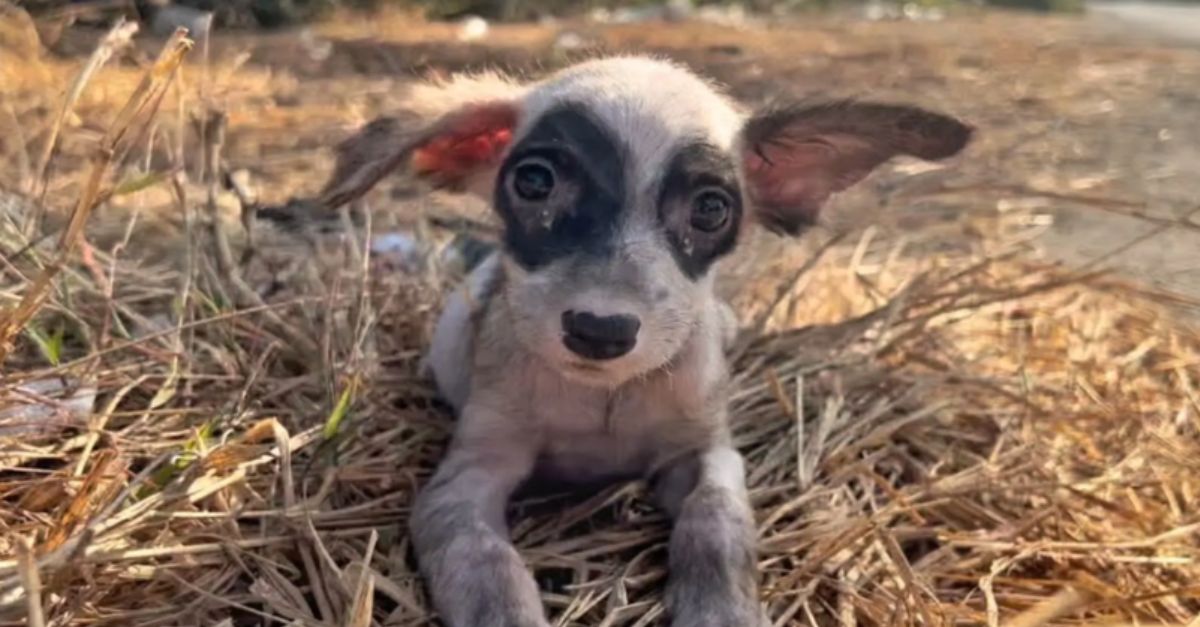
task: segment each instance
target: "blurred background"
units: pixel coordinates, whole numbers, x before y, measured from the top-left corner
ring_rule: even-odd
[[[220,79],[198,88],[231,115],[224,157],[236,167],[249,169],[265,197],[277,201],[315,191],[329,166],[330,147],[371,118],[402,107],[402,86],[414,79],[472,69],[497,68],[531,76],[604,51],[647,51],[669,55],[731,86],[734,95],[751,104],[773,96],[864,96],[914,101],[952,111],[982,129],[976,148],[951,174],[926,173],[915,184],[908,173],[877,176],[871,198],[902,184],[912,195],[898,211],[869,216],[883,225],[938,222],[949,228],[994,230],[1006,211],[1018,210],[1039,233],[1042,253],[1069,264],[1109,264],[1149,286],[1200,297],[1200,230],[1194,217],[1200,192],[1200,117],[1200,3],[1114,0],[864,0],[632,1],[492,0],[27,0],[4,12],[0,62],[12,68],[35,59],[78,59],[90,53],[103,30],[118,14],[143,23],[142,57],[178,25],[190,27]],[[18,107],[38,96],[18,86],[36,75],[32,69],[9,76],[10,114],[4,121],[36,134],[52,107]],[[102,95],[86,93],[63,140],[64,159],[88,137],[89,107],[103,108]],[[6,133],[0,149],[15,155],[16,134]],[[11,168],[0,181],[17,188],[19,172]],[[188,137],[174,139],[178,157],[186,158]],[[955,188],[932,193],[921,186]]]

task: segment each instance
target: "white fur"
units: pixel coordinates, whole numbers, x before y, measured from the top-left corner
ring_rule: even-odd
[[[440,392],[456,411],[462,410],[470,390],[470,379],[475,330],[473,325],[480,310],[485,305],[490,283],[498,279],[500,260],[494,253],[477,266],[470,274],[464,284],[448,298],[436,325],[426,363],[432,371]]]
[[[569,101],[586,102],[590,111],[610,128],[617,129],[630,148],[640,176],[637,180],[639,187],[651,183],[662,170],[674,147],[681,139],[691,137],[707,139],[723,149],[734,146],[743,121],[743,115],[738,106],[711,83],[669,61],[638,56],[596,59],[572,66],[531,87],[522,100],[521,120],[515,136],[520,137],[539,116],[556,105]]]

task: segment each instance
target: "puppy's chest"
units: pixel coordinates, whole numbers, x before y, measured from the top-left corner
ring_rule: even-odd
[[[550,381],[536,387],[531,410],[544,442],[539,457],[539,474],[570,482],[589,482],[638,476],[646,472],[656,461],[676,447],[670,435],[673,431],[686,431],[691,420],[686,406],[670,395],[638,388],[608,391]]]

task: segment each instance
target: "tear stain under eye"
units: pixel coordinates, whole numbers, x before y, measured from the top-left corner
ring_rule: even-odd
[[[694,280],[704,275],[717,259],[732,251],[736,243],[742,212],[736,166],[732,157],[728,152],[708,143],[701,141],[680,146],[670,161],[660,184],[658,218],[667,235],[673,257],[681,271],[688,277]],[[727,225],[716,233],[697,233],[691,226],[692,198],[697,189],[710,186],[722,188],[734,200]]]
[[[682,247],[683,251],[686,255],[690,255],[694,254],[694,244],[691,237],[687,235],[683,235],[681,239]]]

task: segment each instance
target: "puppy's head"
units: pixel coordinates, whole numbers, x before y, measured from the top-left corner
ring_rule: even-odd
[[[740,231],[751,223],[794,236],[815,222],[826,199],[865,177],[874,167],[899,154],[937,160],[958,153],[969,140],[971,129],[952,118],[911,107],[851,102],[775,107],[748,115],[707,82],[676,65],[643,58],[611,58],[582,63],[529,86],[514,86],[505,97],[465,105],[443,117],[424,135],[413,155],[414,169],[444,187],[472,190],[490,200],[503,223],[507,276],[500,303],[511,312],[512,332],[526,347],[576,380],[608,387],[669,364],[697,328],[712,296],[712,264],[735,248]]]

